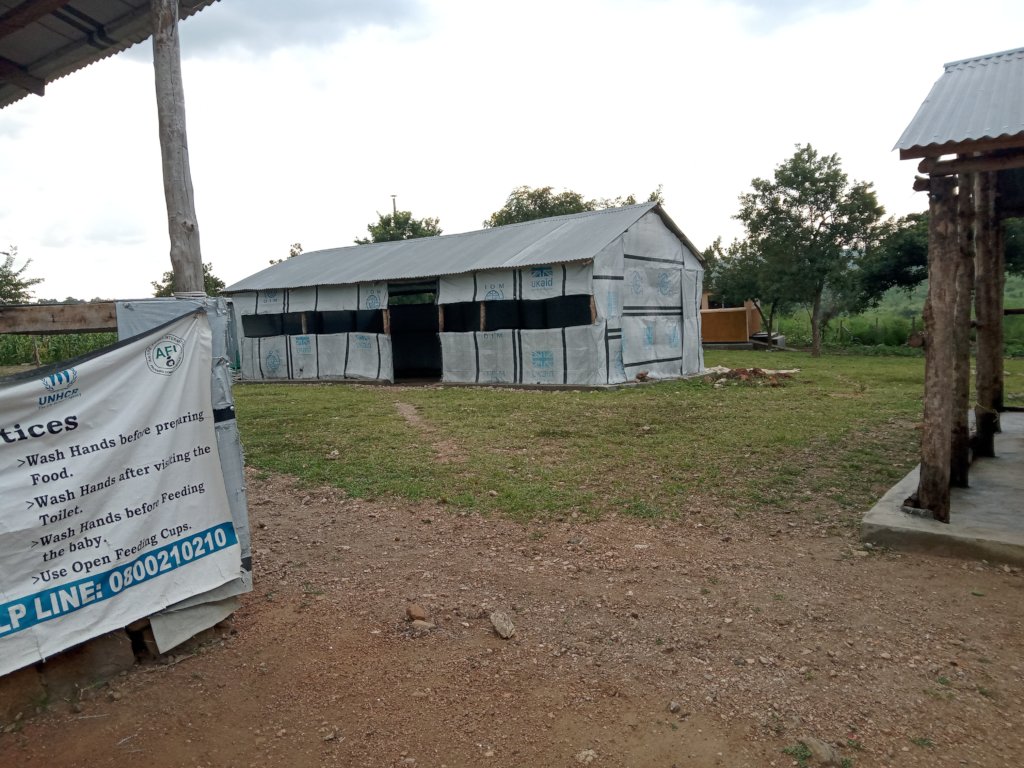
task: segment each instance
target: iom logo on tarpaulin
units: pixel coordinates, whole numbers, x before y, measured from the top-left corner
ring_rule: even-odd
[[[161,375],[172,375],[180,365],[184,358],[185,348],[185,343],[183,339],[173,334],[166,334],[162,337],[145,349],[145,356],[147,365],[152,372]]]
[[[65,370],[52,373],[45,377],[41,381],[48,394],[38,397],[38,407],[43,408],[81,395],[79,389],[74,386],[77,381],[78,375],[75,368],[70,368]]]
[[[374,310],[379,308],[381,303],[379,295],[374,293],[370,293],[367,297],[365,302],[367,310]]]

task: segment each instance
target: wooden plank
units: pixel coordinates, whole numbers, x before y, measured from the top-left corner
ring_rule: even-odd
[[[32,23],[69,4],[71,0],[22,0],[24,1],[0,15],[0,38],[4,38],[15,32],[19,31]]]
[[[996,213],[996,179],[993,173],[979,174],[975,192],[977,215],[975,226],[977,245],[975,315],[977,321],[976,338],[975,416],[977,433],[974,448],[976,456],[991,457],[995,455],[995,434],[999,432],[999,412],[1002,408],[1003,392],[1003,332],[1004,256]]]
[[[1024,134],[1019,133],[1011,136],[989,139],[970,140],[959,142],[950,142],[939,145],[931,145],[900,150],[900,160],[931,157],[937,159],[945,155],[976,153],[992,151],[1003,149],[1019,149],[1024,147]]]
[[[486,307],[484,302],[479,302],[479,311],[480,331],[482,332],[486,330]]]
[[[114,302],[97,302],[92,303],[32,305],[20,305],[0,307],[0,333],[40,335],[95,332],[108,332],[117,330],[116,311]]]
[[[926,357],[920,479],[917,491],[906,503],[911,506],[930,511],[936,520],[946,523],[949,519],[951,439],[953,395],[952,369],[953,365],[953,326],[958,255],[958,246],[954,192],[955,180],[947,177],[932,179],[929,215],[929,289],[924,311]]]
[[[445,332],[445,321],[444,304],[438,304],[438,322],[439,332]]]
[[[170,244],[170,252],[175,292],[205,293],[200,242],[189,161],[178,29],[178,0],[151,0],[150,10],[153,26],[153,47],[158,123]]]
[[[0,57],[0,80],[16,86],[36,95],[43,96],[45,92],[45,82],[41,79],[30,74],[27,69],[5,58]]]
[[[597,323],[597,312],[596,301],[594,295],[590,295],[590,305],[591,323]]]
[[[383,326],[384,334],[390,336],[391,334],[391,325],[390,310],[386,308],[382,310],[383,322]]]
[[[934,177],[952,175],[1024,168],[1024,150],[997,155],[989,155],[977,157],[967,157],[948,160],[940,160],[936,158],[926,158],[919,163],[918,168],[919,172],[929,174]]]
[[[971,362],[970,357],[970,327],[975,275],[973,179],[972,174],[961,174],[958,178],[957,209],[958,260],[956,267],[956,293],[953,323],[953,396],[951,438],[950,479],[951,486],[965,488],[969,486],[970,448],[969,403]]]

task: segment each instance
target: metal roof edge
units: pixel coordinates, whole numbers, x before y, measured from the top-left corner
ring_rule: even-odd
[[[1024,47],[1019,47],[1002,51],[966,58],[945,63],[942,67],[946,70],[953,67],[973,62],[977,62],[1008,55],[1020,53],[1024,54]]]

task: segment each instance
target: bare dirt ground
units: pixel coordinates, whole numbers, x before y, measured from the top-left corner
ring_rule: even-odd
[[[201,644],[138,667],[70,707],[63,702],[0,737],[0,767],[123,766],[635,766],[791,766],[803,761],[781,751],[810,736],[830,743],[851,766],[1019,766],[1024,764],[1024,605],[1021,573],[1003,566],[858,549],[854,530],[844,534],[798,519],[721,516],[721,525],[702,525],[687,516],[668,522],[617,518],[525,524],[454,513],[447,507],[356,501],[335,490],[301,491],[290,478],[248,475],[257,585],[231,623]],[[508,613],[517,631],[506,641],[496,635],[488,618],[495,609]],[[417,632],[405,616],[412,600],[424,607],[435,628]]]

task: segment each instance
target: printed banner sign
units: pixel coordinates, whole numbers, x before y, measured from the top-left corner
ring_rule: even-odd
[[[197,312],[69,367],[0,384],[0,676],[236,578],[240,571],[240,551],[231,518],[217,447],[211,401],[211,331],[205,312]]]

